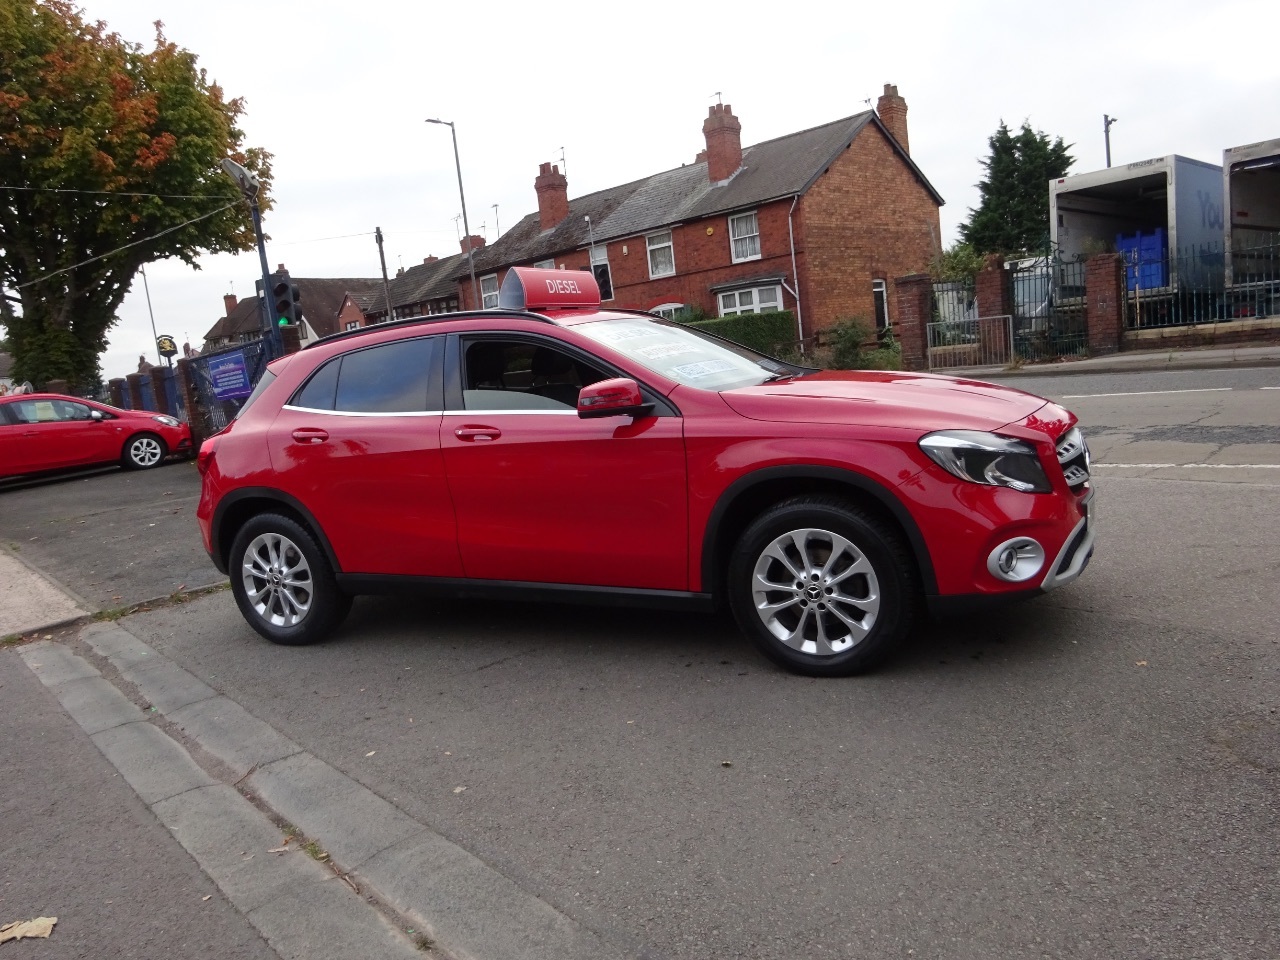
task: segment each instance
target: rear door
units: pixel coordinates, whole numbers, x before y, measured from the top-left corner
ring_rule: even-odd
[[[453,508],[445,478],[439,440],[443,401],[442,375],[443,337],[420,337],[353,350],[326,362],[305,382],[268,428],[268,444],[278,487],[303,502],[323,528],[344,573],[423,576],[461,576]]]
[[[687,491],[682,421],[674,409],[660,401],[653,416],[579,419],[575,407],[579,387],[617,374],[594,359],[550,338],[513,335],[453,336],[449,352],[450,381],[441,443],[457,513],[459,545],[466,577],[494,580],[687,591]]]

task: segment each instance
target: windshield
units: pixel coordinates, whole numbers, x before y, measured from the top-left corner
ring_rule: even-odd
[[[796,375],[800,369],[773,359],[738,344],[716,339],[683,325],[655,318],[632,317],[587,323],[576,326],[575,331],[614,350],[647,369],[681,384],[716,391],[756,385],[771,379]]]

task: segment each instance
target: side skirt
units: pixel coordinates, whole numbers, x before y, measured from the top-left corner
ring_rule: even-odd
[[[530,582],[364,574],[337,574],[337,581],[343,590],[353,595],[386,594],[441,597],[445,598],[548,602],[586,605],[714,612],[716,606],[712,594],[677,591]]]

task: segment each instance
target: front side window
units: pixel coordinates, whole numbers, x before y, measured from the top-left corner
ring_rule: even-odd
[[[463,405],[470,410],[536,410],[559,411],[576,410],[580,388],[608,377],[606,373],[576,356],[549,344],[485,338],[465,344]]]
[[[797,368],[781,363],[740,345],[710,337],[692,328],[664,320],[635,317],[585,323],[575,326],[574,330],[615,351],[637,364],[678,383],[709,390],[723,390],[759,384],[776,376],[793,374]]]
[[[762,313],[782,310],[781,287],[774,285],[743,289],[721,293],[718,298],[721,317],[728,317],[746,313]]]
[[[439,337],[398,341],[348,353],[329,361],[316,371],[290,401],[290,406],[312,410],[345,413],[418,413],[428,410],[429,387]]]
[[[18,423],[32,424],[84,420],[91,419],[90,409],[87,405],[58,399],[15,401],[7,407]]]
[[[498,280],[496,274],[491,274],[480,278],[480,286],[483,310],[497,307],[499,296],[499,289]]]
[[[729,230],[731,241],[732,261],[736,263],[761,258],[757,216],[755,211],[729,218]]]
[[[664,231],[646,236],[648,254],[650,279],[674,275],[675,269],[672,236],[671,231]]]

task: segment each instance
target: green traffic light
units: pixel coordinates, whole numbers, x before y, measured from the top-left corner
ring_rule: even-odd
[[[281,317],[278,321],[278,326],[287,326],[289,322],[286,317]]]

